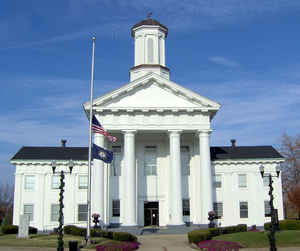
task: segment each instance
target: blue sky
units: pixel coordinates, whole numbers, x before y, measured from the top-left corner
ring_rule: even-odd
[[[0,2],[0,79],[1,83],[0,102],[0,166],[2,173],[0,181],[13,181],[14,168],[9,163],[9,159],[23,146],[58,146],[61,138],[66,138],[69,146],[86,146],[88,141],[88,122],[83,112],[82,103],[89,100],[91,57],[91,36],[96,34],[96,59],[95,96],[99,96],[130,81],[128,71],[133,65],[133,41],[130,35],[130,27],[145,18],[148,12],[153,11],[153,17],[170,28],[166,44],[166,63],[171,71],[171,80],[176,82],[222,104],[221,108],[211,125],[214,130],[211,140],[212,145],[228,145],[231,138],[237,138],[237,145],[270,145],[279,146],[282,134],[286,133],[293,136],[300,133],[300,48],[299,43],[300,1],[276,0],[192,0],[152,0],[134,1],[117,0],[21,1],[11,0]]]

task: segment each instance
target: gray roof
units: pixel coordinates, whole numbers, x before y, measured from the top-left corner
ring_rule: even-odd
[[[153,26],[159,26],[163,28],[165,31],[166,29],[166,37],[168,33],[168,29],[167,27],[156,20],[154,19],[148,18],[146,19],[141,21],[134,25],[131,29],[131,35],[134,36],[134,34],[133,29],[134,29],[141,26],[146,25],[147,27],[147,25],[151,26],[155,25]]]
[[[79,160],[88,161],[88,147],[31,147],[23,146],[12,158],[11,160],[71,160]],[[280,158],[284,158],[271,146],[238,146],[234,147],[230,146],[219,146],[210,148],[211,156],[211,160],[219,160],[242,159],[257,159]]]

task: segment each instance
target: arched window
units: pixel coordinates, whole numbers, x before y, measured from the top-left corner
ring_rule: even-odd
[[[147,42],[148,42],[148,63],[153,63],[154,52],[154,48],[153,47],[154,43],[152,38],[149,38]]]

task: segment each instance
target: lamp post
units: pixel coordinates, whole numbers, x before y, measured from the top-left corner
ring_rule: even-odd
[[[70,159],[68,164],[70,172],[66,172],[62,170],[59,172],[57,172],[55,171],[56,167],[56,162],[54,159],[52,162],[52,168],[53,174],[58,173],[60,174],[60,183],[59,190],[60,188],[59,197],[59,216],[58,221],[59,219],[58,236],[58,244],[57,251],[64,251],[63,231],[63,227],[64,221],[63,223],[64,218],[63,211],[64,206],[63,201],[64,195],[63,197],[65,183],[64,182],[65,175],[66,173],[70,173],[71,175],[73,168],[74,164],[72,159]]]
[[[275,211],[273,201],[274,201],[273,190],[273,177],[277,177],[278,179],[281,169],[280,165],[277,165],[276,168],[276,176],[272,176],[269,172],[269,174],[264,174],[264,166],[262,165],[259,167],[262,178],[267,177],[268,177],[269,181],[269,193],[270,199],[269,203],[271,212],[271,230],[269,235],[268,235],[270,246],[270,251],[275,251],[277,250],[276,245],[275,235],[276,229],[276,225],[275,220],[276,222],[275,215]]]

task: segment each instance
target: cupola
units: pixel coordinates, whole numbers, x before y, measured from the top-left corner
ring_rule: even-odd
[[[134,25],[131,29],[131,34],[134,39],[134,48],[135,46],[134,54],[134,66],[130,70],[130,82],[150,72],[154,72],[158,74],[167,79],[169,79],[169,69],[165,65],[165,39],[168,34],[168,28],[156,20],[152,19],[150,14],[146,19]]]

